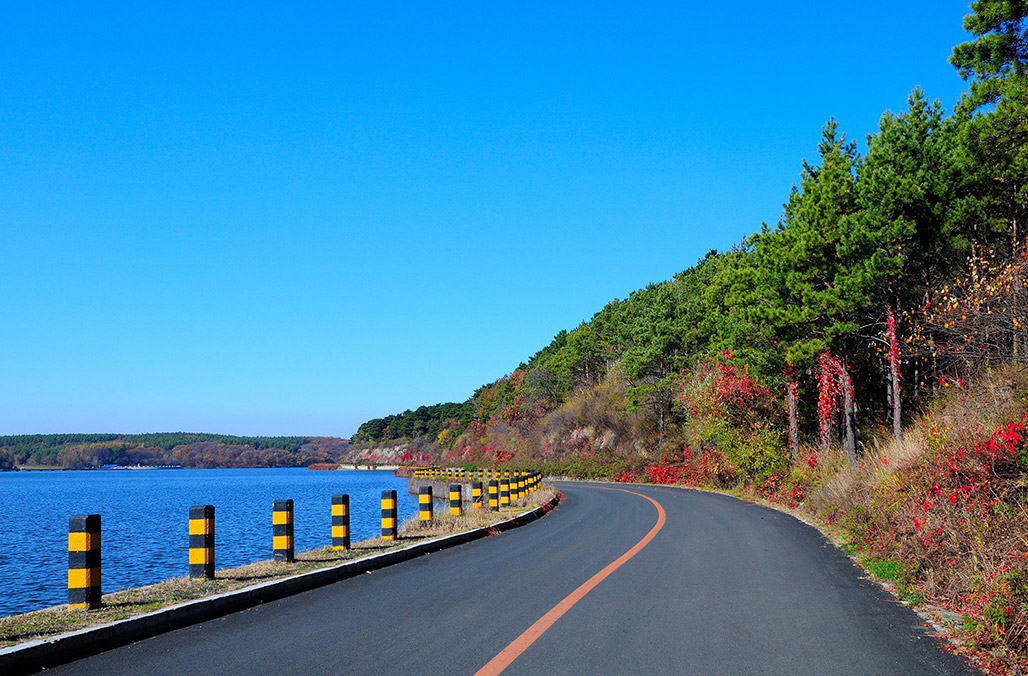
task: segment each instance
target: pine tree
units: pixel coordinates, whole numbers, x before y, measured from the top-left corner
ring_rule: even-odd
[[[964,169],[973,183],[970,194],[962,209],[982,244],[1013,252],[1023,240],[1024,221],[1028,213],[1028,27],[1028,3],[1024,0],[977,0],[971,5],[973,12],[964,18],[964,28],[976,38],[956,46],[950,60],[963,78],[969,81],[969,94],[961,104],[965,111],[965,122],[962,126]]]

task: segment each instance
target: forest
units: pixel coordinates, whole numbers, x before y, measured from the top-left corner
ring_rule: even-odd
[[[331,437],[241,437],[226,435],[186,433],[154,433],[130,435],[106,434],[65,434],[0,436],[0,470],[25,465],[78,469],[102,467],[106,465],[142,465],[146,466],[175,465],[200,468],[231,467],[281,467],[306,466],[314,463],[335,462],[342,458],[348,447],[347,440]]]
[[[989,673],[1026,673],[1028,666],[1028,375],[1025,365],[1028,288],[1025,231],[1028,202],[1028,3],[1016,0],[976,0],[963,24],[971,39],[954,47],[949,61],[968,85],[951,112],[916,87],[901,111],[885,111],[862,153],[833,118],[822,127],[816,157],[798,163],[798,178],[775,222],[759,224],[752,235],[724,251],[711,251],[678,275],[608,303],[587,322],[563,332],[507,375],[478,389],[465,403],[428,407],[415,426],[410,412],[366,423],[355,438],[361,448],[409,446],[408,457],[449,464],[541,467],[548,475],[719,489],[801,512],[826,530],[869,571],[892,584],[902,600],[958,612],[961,650]]]
[[[444,403],[428,406],[422,406],[413,411],[407,410],[402,413],[370,420],[362,424],[350,440],[353,444],[369,444],[400,439],[413,439],[421,437],[439,439],[444,430],[450,430],[449,434],[442,437],[444,443],[462,431],[471,418],[471,407],[468,401],[464,403]]]

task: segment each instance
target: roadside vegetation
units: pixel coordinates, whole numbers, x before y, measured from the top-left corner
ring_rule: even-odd
[[[390,461],[540,468],[550,475],[683,485],[730,491],[795,509],[832,531],[871,573],[891,581],[901,598],[950,610],[978,664],[996,673],[1028,671],[1028,450],[1024,425],[1028,423],[1026,229],[1028,210],[1028,4],[1006,0],[976,0],[964,22],[970,40],[954,47],[950,62],[967,82],[967,91],[951,112],[915,87],[904,110],[885,112],[862,154],[833,118],[824,125],[816,157],[798,163],[799,178],[778,219],[727,251],[712,251],[679,275],[608,303],[589,321],[563,332],[511,373],[478,389],[468,400],[367,422],[355,437],[359,453],[388,453]]]

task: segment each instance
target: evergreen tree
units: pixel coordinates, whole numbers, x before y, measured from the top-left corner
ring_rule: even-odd
[[[844,393],[849,393],[849,379],[846,373],[846,355],[850,346],[847,339],[859,326],[857,320],[870,297],[867,275],[859,259],[854,260],[854,249],[846,234],[856,212],[855,173],[859,161],[854,143],[837,134],[837,123],[831,119],[823,129],[818,166],[804,162],[800,185],[789,197],[779,229],[759,238],[759,259],[768,271],[768,279],[763,288],[764,299],[771,310],[775,329],[781,332],[785,363],[793,369],[810,368],[817,356],[826,351],[842,352],[840,377],[844,382]],[[843,444],[853,462],[856,456],[855,415],[851,397],[846,397],[844,407]]]
[[[1028,3],[1023,0],[977,0],[971,5],[973,13],[964,18],[964,28],[976,38],[956,46],[950,60],[963,78],[969,81],[969,95],[961,104],[967,110],[965,123],[962,127],[964,169],[973,187],[961,208],[983,245],[1013,251],[1021,244],[1028,207],[1028,49]]]

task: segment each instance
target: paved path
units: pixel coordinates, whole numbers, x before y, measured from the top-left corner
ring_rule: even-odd
[[[359,674],[363,676],[406,674],[631,674],[910,675],[975,673],[925,634],[920,619],[863,578],[848,558],[827,544],[819,533],[786,515],[719,495],[656,487],[627,487],[635,493],[590,484],[560,484],[566,498],[552,514],[522,528],[48,670],[48,674],[73,676],[136,674]],[[562,605],[563,614],[549,612],[578,589],[580,600]]]

